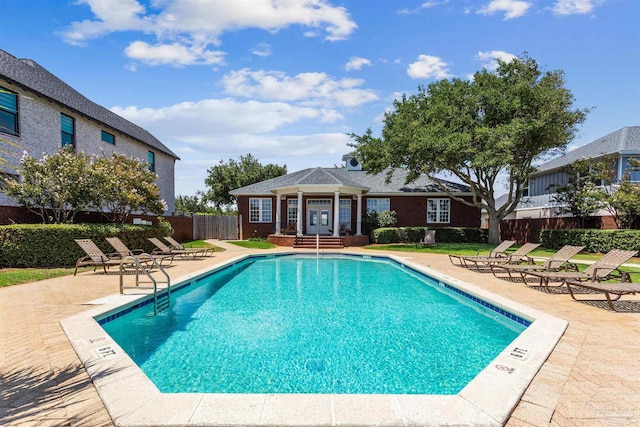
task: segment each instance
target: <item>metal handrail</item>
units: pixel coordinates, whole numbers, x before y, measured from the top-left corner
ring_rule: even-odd
[[[123,294],[125,288],[123,279],[124,267],[125,261],[132,261],[136,266],[136,274],[135,287],[140,288],[139,272],[141,269],[148,278],[149,282],[153,284],[154,308],[154,314],[157,314],[158,310],[157,280],[152,275],[148,268],[142,265],[139,258],[148,258],[154,265],[166,278],[167,290],[166,289],[167,302],[170,303],[170,277],[153,256],[147,253],[143,253],[137,256],[127,256],[122,258],[119,265],[120,281],[120,293]]]

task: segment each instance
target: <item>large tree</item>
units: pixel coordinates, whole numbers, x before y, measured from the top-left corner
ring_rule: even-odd
[[[219,164],[208,169],[208,176],[205,180],[205,184],[210,188],[207,194],[207,200],[213,203],[217,209],[221,209],[236,202],[236,198],[229,193],[231,190],[283,175],[287,173],[286,165],[284,166],[273,164],[262,165],[257,159],[250,154],[244,156],[240,156],[238,160],[230,159],[227,164],[221,160]]]
[[[397,168],[407,169],[409,183],[424,173],[451,197],[463,203],[486,210],[489,218],[489,242],[496,244],[499,240],[499,222],[517,206],[534,162],[546,155],[563,150],[576,133],[578,124],[584,121],[587,110],[572,109],[574,98],[569,89],[565,88],[563,71],[541,72],[535,60],[523,55],[509,62],[498,61],[498,69],[494,72],[485,69],[475,73],[471,80],[445,79],[418,88],[418,93],[395,101],[392,110],[386,113],[381,138],[374,137],[370,128],[362,135],[353,134],[355,153],[363,159],[365,167],[372,173],[378,173],[388,169],[389,176]],[[443,176],[452,175],[471,188],[471,201],[451,193],[443,181]],[[497,185],[503,178],[506,182],[507,202],[501,206],[496,206]]]

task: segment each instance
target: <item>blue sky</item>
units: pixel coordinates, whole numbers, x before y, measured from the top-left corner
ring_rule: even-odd
[[[574,92],[576,108],[594,108],[571,146],[579,146],[625,126],[640,125],[640,32],[636,29],[640,8],[639,0],[401,0],[395,1],[257,0],[1,0],[0,48],[20,58],[31,58],[89,98],[152,132],[183,159],[176,164],[176,195],[203,189],[207,169],[221,161],[251,153],[263,163],[285,164],[290,172],[309,167],[341,165],[341,156],[349,151],[349,132],[360,134],[371,126],[378,135],[384,113],[398,95],[416,93],[417,87],[444,78],[467,78],[479,69],[495,67],[495,58],[507,59],[526,52],[545,70],[565,70],[567,87]]]

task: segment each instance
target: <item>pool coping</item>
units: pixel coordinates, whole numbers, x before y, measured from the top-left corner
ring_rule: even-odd
[[[376,255],[375,258],[387,258],[437,279],[442,284],[447,284],[532,322],[530,326],[519,336],[456,395],[418,395],[280,394],[219,394],[197,393],[161,393],[134,362],[102,328],[95,319],[136,304],[146,298],[147,294],[125,295],[117,294],[92,302],[93,308],[61,321],[61,326],[90,376],[111,417],[117,426],[171,426],[175,425],[220,426],[393,426],[450,425],[499,426],[505,423],[533,378],[546,360],[569,324],[563,320],[515,302],[396,255]],[[176,283],[196,280],[200,277],[258,254],[243,254],[213,268],[204,269],[176,278]],[[362,256],[362,254],[343,250],[329,253]],[[283,252],[276,256],[296,254],[301,252]]]

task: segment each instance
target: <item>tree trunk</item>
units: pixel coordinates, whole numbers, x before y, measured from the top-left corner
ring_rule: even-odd
[[[500,234],[499,230],[500,220],[497,216],[495,212],[488,211],[489,222],[488,235],[488,243],[495,245],[500,244]]]

